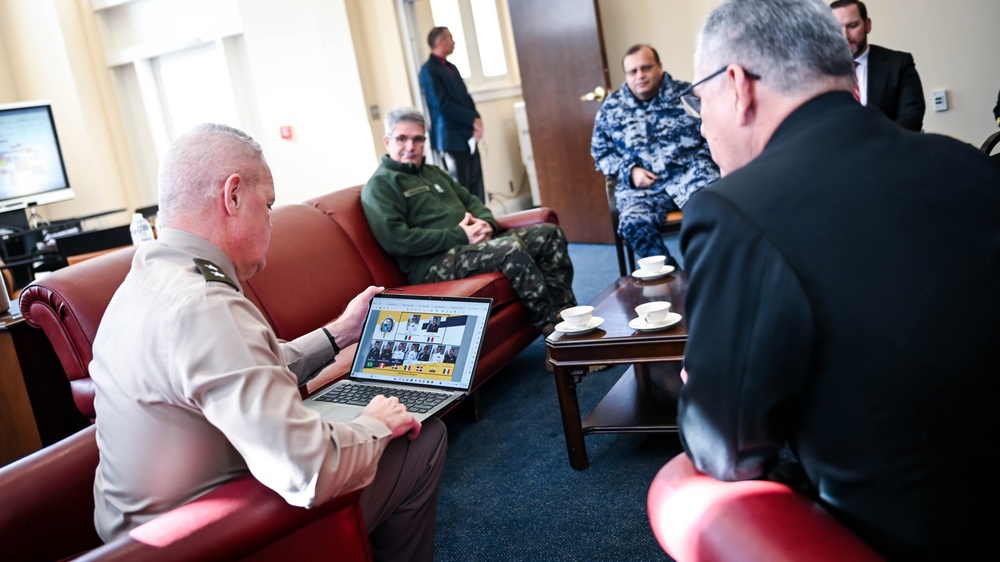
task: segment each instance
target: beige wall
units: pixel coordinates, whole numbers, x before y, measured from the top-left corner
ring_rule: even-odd
[[[337,189],[366,182],[376,163],[376,156],[370,141],[369,126],[350,26],[344,0],[239,0],[245,40],[252,71],[263,130],[266,155],[275,177],[279,203],[299,201]],[[282,140],[278,132],[283,124],[294,127],[294,139]]]
[[[997,56],[1000,51],[1000,0],[964,0],[946,3],[934,0],[865,0],[872,24],[869,42],[886,47],[912,53],[921,79],[928,109],[925,115],[924,129],[929,132],[946,134],[973,144],[978,148],[989,135],[997,130],[992,114],[1000,84],[1000,63]],[[944,112],[933,111],[932,92],[939,89],[949,90],[949,110]]]
[[[379,157],[386,152],[382,139],[385,133],[382,120],[387,112],[396,107],[415,105],[407,79],[407,69],[403,49],[403,38],[400,34],[394,0],[347,0],[347,10],[353,32],[355,48],[374,150]]]
[[[368,114],[373,104],[383,113],[394,106],[413,103],[394,0],[239,0],[265,139],[261,139],[267,150],[285,201],[297,200],[366,180],[381,154],[381,123]],[[44,213],[53,219],[145,204],[137,186],[135,164],[125,138],[119,103],[104,61],[90,0],[0,0],[0,103],[45,98],[53,102],[69,173],[78,194],[74,201],[45,206]],[[924,129],[947,134],[977,145],[996,129],[990,114],[1000,83],[995,54],[1000,52],[1000,35],[994,31],[1000,16],[998,0],[964,0],[943,5],[937,0],[867,0],[873,23],[871,42],[914,53],[929,104],[932,90],[948,89],[950,110],[939,114],[928,109]],[[659,49],[666,69],[679,79],[691,80],[695,34],[716,0],[598,0],[613,87],[622,83],[621,52],[635,42],[649,42]],[[512,107],[519,97],[478,102],[487,127],[483,152],[488,191],[507,197],[512,183],[519,189],[524,180]],[[336,163],[362,162],[364,170],[345,177]],[[297,129],[294,141],[278,139],[278,126],[289,124]]]
[[[997,128],[991,114],[1000,85],[1000,64],[996,61],[1000,48],[1000,35],[996,32],[1000,19],[1000,0],[964,0],[946,3],[935,0],[865,0],[873,26],[869,39],[871,43],[912,53],[921,78],[927,105],[924,124],[925,131],[946,134],[978,146]],[[690,81],[693,75],[693,53],[697,33],[706,17],[718,2],[714,0],[598,0],[613,88],[617,89],[625,79],[620,64],[622,54],[633,43],[649,43],[658,49],[666,71],[676,78]],[[938,89],[949,90],[949,111],[937,113],[932,108],[932,92]]]
[[[708,0],[597,0],[603,33],[612,89],[618,89],[624,81],[624,74],[620,63],[626,50],[634,44],[644,43],[652,45],[660,55],[665,71],[676,79],[690,81],[693,74],[693,54],[696,36],[701,25],[715,3]]]
[[[5,15],[6,10],[6,6],[0,3],[0,102],[7,102],[22,99],[18,96],[16,85],[9,61],[10,59],[7,48],[8,36],[4,31],[3,21],[10,21]]]
[[[277,180],[279,202],[296,201],[365,181],[376,164],[354,51],[344,0],[286,0],[278,4],[267,0],[238,0],[263,133],[260,137]],[[134,157],[125,138],[119,103],[97,31],[97,19],[88,0],[0,0],[0,36],[3,47],[0,68],[0,102],[46,99],[52,100],[70,178],[77,194],[76,199],[40,208],[47,218],[67,218],[117,208],[133,209],[153,202],[142,196],[136,176]],[[296,132],[293,140],[280,140],[279,127],[290,124]],[[348,174],[337,162],[363,163]]]
[[[127,188],[123,175],[121,155],[116,149],[116,134],[121,131],[117,118],[106,110],[116,111],[114,104],[108,104],[109,84],[102,68],[95,67],[89,42],[93,30],[85,25],[78,3],[68,0],[3,0],[0,4],[0,35],[4,44],[5,59],[0,65],[0,81],[11,85],[0,90],[0,102],[46,99],[52,102],[67,169],[76,196],[74,200],[45,206],[38,210],[50,219],[89,214],[116,208],[133,208],[135,191]]]
[[[481,156],[484,174],[484,180],[489,197],[489,205],[495,214],[504,214],[533,206],[527,170],[524,165],[520,148],[518,128],[514,111],[514,103],[524,102],[518,87],[517,94],[488,101],[477,101],[477,106],[483,116],[485,130]],[[513,38],[510,39],[511,50],[507,53],[512,79],[515,83],[520,84],[520,75],[517,65],[516,52],[513,48]],[[508,6],[504,3],[500,6],[502,19],[509,20]]]
[[[348,0],[348,12],[354,34],[359,67],[372,135],[372,142],[379,157],[386,153],[382,140],[385,131],[381,119],[371,118],[371,107],[376,106],[381,117],[394,108],[404,105],[413,105],[422,109],[421,93],[411,91],[405,49],[407,39],[401,30],[395,0]],[[472,93],[484,122],[484,137],[479,147],[486,189],[491,207],[497,213],[504,213],[530,206],[530,195],[519,147],[513,108],[515,102],[522,100],[519,91],[512,95],[508,93],[498,97],[489,93]],[[417,20],[413,44],[416,48],[414,72],[430,56],[425,37],[433,24],[427,0],[420,0],[412,4]]]

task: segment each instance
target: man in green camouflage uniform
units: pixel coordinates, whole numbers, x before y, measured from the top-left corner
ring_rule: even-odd
[[[569,257],[565,236],[557,225],[546,223],[500,232],[491,211],[464,187],[455,182],[447,172],[433,165],[424,163],[425,121],[423,115],[414,108],[397,108],[387,115],[384,142],[388,152],[362,191],[362,206],[375,237],[382,247],[398,261],[409,282],[416,284],[458,279],[485,272],[499,272],[505,275],[529,312],[533,324],[543,333],[549,334],[560,310],[577,304],[572,289],[573,267]]]

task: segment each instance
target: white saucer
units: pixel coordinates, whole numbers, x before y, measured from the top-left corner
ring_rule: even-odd
[[[587,324],[579,326],[573,325],[566,322],[561,322],[555,326],[555,330],[561,332],[569,334],[582,334],[592,331],[605,322],[603,318],[594,316]]]
[[[633,272],[632,275],[637,278],[643,280],[650,280],[662,278],[672,273],[675,268],[671,265],[663,265],[659,271],[648,273],[645,272],[640,269]]]
[[[631,328],[638,331],[647,332],[662,330],[673,326],[680,322],[682,318],[680,314],[671,312],[667,316],[664,322],[659,324],[648,324],[642,317],[638,317],[630,321],[627,325]]]

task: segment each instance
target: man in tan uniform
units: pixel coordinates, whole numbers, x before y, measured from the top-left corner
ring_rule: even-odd
[[[246,472],[296,506],[311,506],[363,486],[362,510],[376,560],[433,560],[438,485],[446,451],[445,426],[435,418],[420,425],[395,398],[376,397],[351,423],[327,423],[301,402],[298,386],[334,358],[340,347],[356,343],[369,300],[383,288],[370,287],[350,302],[342,317],[289,343],[280,343],[260,312],[244,295],[238,283],[263,269],[271,230],[269,211],[275,197],[273,177],[257,143],[242,131],[219,125],[202,125],[181,137],[166,154],[160,174],[160,237],[138,248],[130,272],[109,305],[94,343],[94,359],[90,368],[96,388],[97,436],[101,456],[95,482],[96,526],[102,539],[111,539]]]

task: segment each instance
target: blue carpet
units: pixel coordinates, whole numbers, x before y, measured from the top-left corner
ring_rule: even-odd
[[[437,561],[670,561],[657,544],[647,522],[645,497],[651,480],[662,465],[681,450],[674,434],[630,435],[593,435],[585,438],[590,467],[580,472],[569,466],[553,375],[544,369],[545,345],[540,337],[481,390],[485,418],[476,424],[465,420],[459,410],[445,418],[449,433],[449,452],[441,486],[437,536]],[[612,245],[570,244],[570,251],[576,270],[574,289],[581,304],[590,300],[619,276]],[[627,368],[618,366],[586,376],[578,388],[581,410],[588,413]]]

